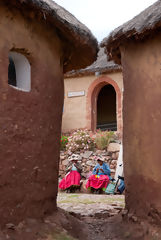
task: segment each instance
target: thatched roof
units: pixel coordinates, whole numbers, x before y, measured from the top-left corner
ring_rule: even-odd
[[[106,50],[111,59],[115,59],[115,62],[120,63],[120,52],[119,47],[124,44],[131,39],[139,41],[151,36],[157,31],[161,31],[161,0],[159,0],[151,6],[146,9],[138,15],[131,20],[121,26],[117,28],[112,32],[111,32],[109,36],[102,41],[101,45],[102,47],[106,47]]]
[[[84,69],[73,71],[67,72],[65,75],[66,79],[68,77],[74,77],[81,76],[92,75],[98,73],[100,74],[105,73],[120,71],[121,71],[121,66],[117,64],[114,63],[114,61],[108,61],[107,56],[104,51],[106,49],[102,48],[101,47],[98,53],[97,60],[91,65]]]
[[[80,22],[70,13],[51,0],[1,0],[0,4],[4,4],[8,7],[14,8],[18,10],[25,16],[29,18],[33,18],[34,17],[35,21],[42,21],[46,24],[52,27],[56,28],[60,38],[63,40],[65,47],[64,46],[65,55],[64,68],[64,72],[74,69],[79,69],[87,66],[93,62],[96,58],[97,50],[97,41],[90,31],[85,25]]]

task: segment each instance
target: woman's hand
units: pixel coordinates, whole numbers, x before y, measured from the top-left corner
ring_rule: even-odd
[[[99,171],[99,168],[97,168],[96,173],[100,172]]]
[[[104,174],[104,170],[103,169],[99,169],[103,172]]]

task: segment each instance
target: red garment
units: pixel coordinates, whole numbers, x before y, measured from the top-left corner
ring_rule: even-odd
[[[94,175],[90,176],[87,182],[86,187],[87,188],[92,187],[96,189],[105,188],[107,188],[107,186],[109,182],[109,177],[106,175],[99,175],[101,176],[97,175]]]
[[[80,181],[81,177],[79,172],[75,171],[72,171],[68,174],[60,181],[59,186],[60,189],[64,190],[70,187],[70,186],[75,185],[80,186]]]

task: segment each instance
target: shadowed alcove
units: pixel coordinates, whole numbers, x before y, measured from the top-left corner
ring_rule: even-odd
[[[103,86],[98,95],[97,102],[97,129],[106,130],[116,131],[117,129],[117,125],[116,106],[116,93],[114,87],[111,85],[110,84]]]

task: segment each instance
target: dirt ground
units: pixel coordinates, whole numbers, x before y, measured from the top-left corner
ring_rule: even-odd
[[[79,240],[143,240],[161,240],[161,232],[160,228],[151,224],[141,221],[134,216],[125,214],[124,205],[124,196],[116,195],[112,196],[88,194],[73,194],[59,193],[58,198],[58,211],[51,216],[48,216],[44,219],[27,219],[21,222],[16,226],[11,223],[7,224],[5,228],[0,231],[0,240]]]
[[[78,214],[81,216],[94,216],[100,214],[106,215],[110,217],[115,215],[119,213],[124,207],[125,206],[125,202],[124,195],[108,195],[108,196],[104,194],[100,195],[101,194],[73,194],[59,193],[57,200],[58,206],[59,207],[70,213],[73,213]]]

